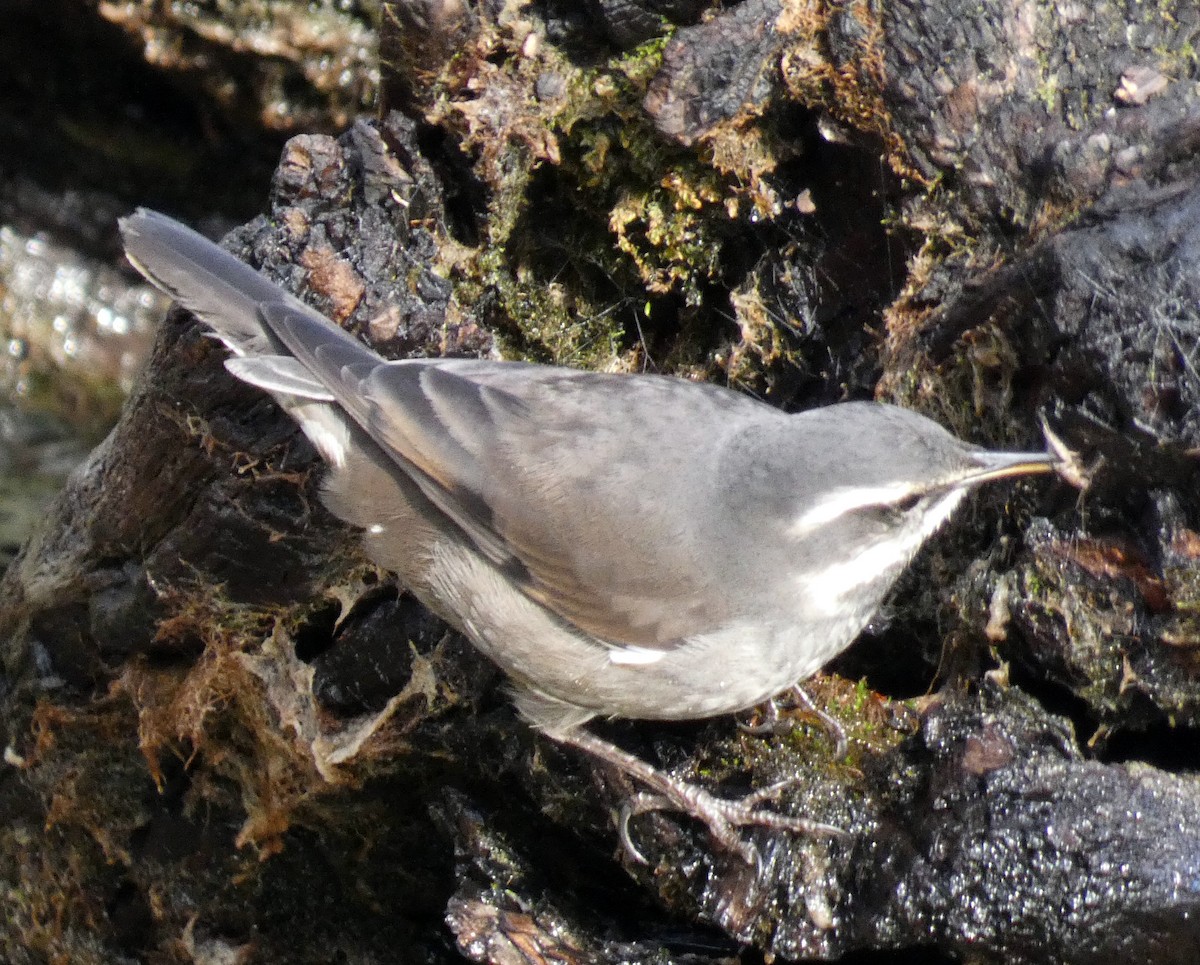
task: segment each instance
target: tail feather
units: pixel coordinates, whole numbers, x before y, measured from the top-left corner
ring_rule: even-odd
[[[329,320],[209,240],[165,215],[143,208],[120,222],[128,259],[146,278],[199,318],[237,356],[225,364],[235,377],[268,391],[308,436],[329,464],[343,466],[356,429],[314,372],[292,353],[266,323],[264,312],[267,305],[306,321],[306,331],[319,341],[328,341],[337,346],[357,345],[360,352],[368,351]]]
[[[322,318],[318,313],[206,238],[167,216],[141,207],[135,214],[119,220],[127,257],[151,282],[206,323],[223,343],[237,355],[290,355],[259,318],[259,307],[265,302],[285,301],[295,310]]]

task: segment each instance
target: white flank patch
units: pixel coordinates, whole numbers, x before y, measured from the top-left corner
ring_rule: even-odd
[[[350,432],[345,417],[330,404],[284,397],[277,400],[299,424],[301,428],[327,463],[333,467],[344,466],[350,439]]]
[[[306,423],[303,427],[307,435],[326,461],[333,466],[342,466],[345,461],[345,445],[344,434],[336,431],[330,431],[329,427],[312,423]]]
[[[633,646],[609,650],[609,659],[611,663],[622,665],[647,665],[656,663],[665,657],[667,651]]]

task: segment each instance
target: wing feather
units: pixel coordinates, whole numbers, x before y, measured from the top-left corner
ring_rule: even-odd
[[[615,646],[670,647],[723,619],[735,605],[734,589],[717,582],[710,559],[723,548],[694,516],[709,494],[698,490],[689,501],[688,484],[702,489],[712,483],[721,441],[765,407],[735,394],[652,376],[610,376],[537,366],[467,360],[413,360],[385,362],[347,333],[330,330],[284,302],[261,307],[262,316],[273,332],[384,451],[489,559],[521,583],[526,594],[584,631]],[[636,408],[627,403],[633,379],[638,379]]]

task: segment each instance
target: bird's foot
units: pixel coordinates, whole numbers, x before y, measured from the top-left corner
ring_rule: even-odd
[[[847,833],[835,826],[804,818],[786,815],[759,806],[762,802],[773,799],[795,780],[785,780],[757,790],[739,799],[721,798],[694,784],[664,775],[674,785],[670,794],[641,792],[626,803],[619,814],[618,831],[620,840],[627,853],[636,863],[649,864],[630,836],[630,820],[640,814],[666,810],[686,813],[704,823],[720,847],[741,857],[748,864],[760,866],[759,854],[755,846],[742,838],[737,829],[746,826],[758,826],[809,835],[818,834],[842,838]]]
[[[759,856],[753,845],[743,840],[737,829],[749,825],[767,827],[785,831],[843,837],[845,832],[834,826],[804,818],[785,815],[761,806],[764,802],[773,800],[796,780],[788,779],[774,783],[737,799],[722,798],[697,785],[665,773],[637,757],[586,731],[579,729],[555,736],[558,740],[576,747],[618,768],[649,789],[631,798],[621,810],[618,822],[619,838],[628,855],[637,863],[649,863],[633,842],[629,828],[630,821],[635,815],[664,810],[684,813],[702,822],[720,847],[737,855],[749,864],[759,865]]]

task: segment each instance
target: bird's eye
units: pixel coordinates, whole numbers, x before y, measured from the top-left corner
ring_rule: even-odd
[[[889,525],[900,525],[908,513],[920,503],[922,496],[918,493],[914,493],[895,500],[875,504],[863,508],[867,514]]]

